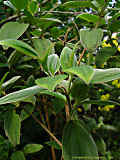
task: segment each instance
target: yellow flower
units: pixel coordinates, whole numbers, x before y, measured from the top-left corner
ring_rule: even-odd
[[[103,110],[109,112],[107,111],[111,111],[110,110],[109,106],[105,106],[103,109]]]
[[[100,89],[97,91],[101,92],[104,90]]]
[[[118,44],[117,40],[114,40],[112,41],[114,45],[115,43],[116,48],[118,45]]]
[[[106,43],[105,41],[107,40],[103,40],[102,47],[111,47],[111,45]]]
[[[82,112],[82,109],[80,108],[77,109],[78,112]]]
[[[103,110],[109,112],[107,111],[111,111],[109,110],[112,109],[116,106],[114,105],[108,105],[104,106]]]
[[[115,85],[117,86],[115,87],[120,88],[120,83],[119,83]]]
[[[120,46],[119,44],[118,48],[117,48],[120,53]]]
[[[112,83],[112,85],[114,85],[118,84],[118,80],[113,80]]]
[[[111,95],[107,93],[106,95],[102,95],[101,98],[102,101],[108,100],[110,96]]]
[[[102,109],[100,105],[98,108],[99,111],[102,111]]]

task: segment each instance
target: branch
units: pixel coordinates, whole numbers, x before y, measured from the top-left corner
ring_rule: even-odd
[[[32,116],[32,117],[44,130],[55,140],[58,145],[62,148],[62,143],[52,134],[54,133],[51,133],[47,127],[42,123],[41,123],[37,117],[35,116],[34,115],[34,114],[28,112],[30,111],[27,111],[24,107],[24,109],[28,114]]]

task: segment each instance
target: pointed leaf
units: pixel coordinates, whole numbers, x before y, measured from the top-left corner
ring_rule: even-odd
[[[86,7],[84,8],[89,7],[87,8],[91,7],[91,5],[90,1],[86,1],[82,0],[84,1],[70,1],[63,4],[62,6],[67,9],[72,8],[79,8]]]
[[[7,81],[2,84],[2,88],[4,88],[13,83],[17,81],[21,76],[14,76],[14,77]]]
[[[23,150],[25,154],[34,153],[39,151],[44,147],[40,144],[27,144],[24,148]]]
[[[47,64],[48,70],[50,74],[50,75],[54,76],[57,71],[59,70],[60,66],[60,62],[59,57],[55,54],[51,54],[53,55],[48,56]]]
[[[10,0],[10,1],[17,9],[22,10],[20,9],[25,9],[27,7],[29,0],[19,0],[21,1],[17,0]]]
[[[25,99],[38,93],[41,91],[43,91],[43,88],[42,88],[38,86],[34,86],[32,87],[31,87],[17,91],[9,94],[5,96],[0,98],[0,105],[3,104],[11,103],[21,101]]]
[[[76,75],[81,79],[87,84],[89,84],[94,74],[94,71],[92,67],[90,66],[81,64],[79,67],[75,67],[69,68],[64,70],[64,72],[70,73]]]
[[[0,30],[0,40],[13,39],[18,39],[27,29],[29,25],[29,24],[20,23],[16,22],[9,22],[5,24],[4,24]]]
[[[75,66],[77,64],[77,60],[75,55],[74,54],[74,53],[70,48],[66,47],[64,47],[61,54],[60,59],[61,65],[63,69],[65,69]]]
[[[0,41],[0,45],[7,46],[7,47],[11,47],[24,54],[30,56],[34,57],[33,58],[37,57],[37,55],[38,53],[30,46],[24,42],[20,41],[21,40],[7,39],[9,40],[4,40]]]
[[[21,122],[18,114],[14,113],[16,112],[12,110],[13,111],[8,111],[8,113],[5,119],[4,123],[4,127],[5,133],[11,143],[15,146],[18,144],[20,144],[20,134]]]
[[[62,94],[58,92],[55,92],[47,90],[42,90],[44,91],[40,91],[40,94],[43,94],[52,96],[60,99],[66,101],[66,97]]]
[[[101,24],[105,24],[105,20],[102,18],[101,20],[99,16],[93,15],[88,13],[84,13],[79,15],[78,14],[77,18],[80,18],[87,21],[88,22],[97,23],[100,19],[100,22]]]
[[[15,151],[17,152],[13,152],[11,158],[11,160],[26,160],[23,152],[19,151]]]
[[[116,105],[120,106],[120,103],[110,100],[104,101],[106,100],[102,101],[104,100],[84,100],[80,103],[83,104],[91,104],[104,105]]]
[[[28,7],[28,11],[33,15],[36,13],[39,7],[38,2],[36,1],[30,1]]]
[[[94,141],[92,137],[84,127],[85,126],[81,125],[83,124],[76,121],[69,121],[65,126],[63,133],[63,138],[62,142],[63,146],[62,151],[64,152],[62,152],[64,160],[82,159],[86,160],[93,159],[91,160],[95,159],[97,160],[99,159],[98,157],[97,148]]]
[[[118,79],[120,78],[120,68],[112,68],[108,69],[94,69],[95,73],[93,77],[92,78],[91,83],[95,83],[93,84],[97,83],[108,82],[113,80]]]
[[[35,81],[38,86],[45,88],[49,90],[54,90],[56,86],[56,85],[60,84],[63,80],[67,78],[67,75],[57,75],[53,77],[47,77],[38,79]]]

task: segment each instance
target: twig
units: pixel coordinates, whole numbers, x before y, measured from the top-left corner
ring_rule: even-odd
[[[48,112],[46,104],[46,98],[43,96],[44,107],[46,120],[49,131],[51,131],[51,128],[49,118]],[[52,159],[52,160],[56,160],[56,158],[55,151],[53,147],[51,147]],[[50,136],[50,141],[52,141],[52,138]]]
[[[81,60],[84,54],[87,49],[88,48],[84,48],[84,49],[81,54],[78,62],[78,65],[80,65]]]
[[[58,145],[62,148],[62,143],[52,134],[54,133],[51,133],[47,127],[42,123],[41,123],[37,117],[35,116],[33,116],[35,115],[31,113],[24,108],[24,109],[28,114],[32,116],[32,117],[44,130],[55,140]]]
[[[6,23],[16,19],[20,17],[18,16],[22,16],[22,13],[21,15],[17,16],[19,15],[15,15],[8,18],[4,20],[0,23],[0,27],[1,26]]]
[[[84,12],[69,12],[65,11],[67,12],[63,11],[65,12],[61,11],[39,11],[39,13],[47,14],[45,13],[49,14],[48,13],[61,14],[66,14],[75,15],[75,16],[79,14],[82,14]]]

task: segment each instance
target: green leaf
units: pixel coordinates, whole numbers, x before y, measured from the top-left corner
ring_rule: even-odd
[[[50,74],[50,75],[54,76],[57,71],[59,70],[60,66],[60,60],[57,54],[53,54],[49,56],[48,55],[47,64],[48,70]]]
[[[23,152],[19,151],[15,151],[17,152],[13,152],[11,158],[9,159],[14,160],[26,160],[26,159]]]
[[[34,39],[33,42],[33,44],[35,48],[38,53],[38,56],[41,62],[44,62],[46,59],[46,57],[49,57],[47,56],[54,53],[54,49],[53,44],[50,40],[46,39]]]
[[[9,94],[5,96],[0,98],[0,105],[10,103],[21,101],[25,99],[38,93],[41,91],[43,91],[43,88],[42,88],[38,86],[35,86],[31,87],[17,91]]]
[[[96,56],[96,66],[101,66],[101,65],[105,63],[103,62],[106,62],[109,58],[115,54],[116,50],[116,48],[108,47],[103,47],[105,48],[101,48],[98,52]]]
[[[36,58],[38,54],[33,48],[24,42],[20,41],[21,40],[7,39],[9,40],[4,40],[0,41],[0,45],[11,47],[24,54],[30,56],[34,58]]]
[[[103,33],[102,29],[98,28],[100,29],[91,29],[93,30],[87,29],[81,29],[80,32],[80,41],[83,46],[83,47],[88,49],[88,51],[92,52],[100,45],[101,45],[103,34]]]
[[[27,29],[29,25],[29,24],[20,23],[16,22],[9,22],[5,24],[4,24],[0,30],[0,40],[13,39],[18,39]]]
[[[54,148],[58,150],[61,150],[61,147],[54,141],[49,141],[44,143],[47,144],[49,146]]]
[[[89,84],[94,74],[94,71],[92,67],[87,65],[82,64],[78,67],[74,67],[70,68],[64,70],[64,72],[70,73],[76,75],[81,79],[87,84]]]
[[[106,145],[104,141],[104,139],[99,136],[97,136],[94,138],[98,149],[98,151],[101,155],[105,155],[106,151]]]
[[[38,86],[45,88],[49,90],[54,90],[56,86],[56,85],[60,84],[63,80],[67,78],[67,75],[61,74],[63,75],[57,75],[53,77],[47,77],[38,79],[35,81]]]
[[[8,111],[7,115],[4,122],[4,127],[5,133],[11,143],[15,146],[18,144],[20,144],[20,134],[21,122],[18,114],[16,114],[14,110],[10,110],[12,111]]]
[[[54,18],[39,18],[39,22],[46,23],[47,22],[48,24],[48,22],[61,23],[62,25],[62,21],[59,20]]]
[[[28,97],[20,101],[25,102],[27,102],[33,104],[35,107],[36,101],[36,97],[34,96],[30,96],[32,97]]]
[[[65,101],[66,103],[66,97],[62,94],[58,92],[55,92],[47,90],[42,90],[44,91],[40,91],[40,94],[43,94],[52,96],[60,99]]]
[[[87,1],[82,0],[84,1],[70,1],[63,4],[62,6],[67,9],[72,8],[82,8],[85,7],[83,8],[89,7],[87,8],[91,7],[91,5],[90,1],[86,0]]]
[[[120,68],[111,68],[109,69],[94,69],[95,74],[94,75],[92,78],[91,83],[96,84],[97,83],[108,82],[113,80],[118,79],[120,78]]]
[[[120,106],[120,103],[110,100],[105,101],[99,100],[84,100],[80,102],[82,103],[80,104],[91,104],[104,105],[116,105]]]
[[[10,0],[10,1],[18,10],[25,9],[27,7],[29,0],[19,0],[21,1],[17,0]]]
[[[65,69],[75,66],[77,63],[77,59],[74,53],[70,48],[66,47],[64,47],[61,53],[60,60],[62,68]]]
[[[23,121],[27,119],[27,118],[31,116],[31,115],[27,113],[23,108],[21,111],[20,117],[21,121]],[[33,113],[33,112],[35,108],[36,107],[31,104],[27,104],[23,107],[27,108],[28,111],[29,109],[29,113]]]
[[[95,84],[99,83],[108,82],[113,80],[118,79],[120,78],[120,68],[116,68],[104,69],[94,69],[90,66],[83,64],[82,63],[79,67],[75,67],[69,68],[64,70],[64,72],[70,73],[76,75],[81,79],[87,84],[91,84],[89,83]]]
[[[23,150],[25,154],[34,153],[39,151],[44,147],[40,144],[27,144],[24,148]]]
[[[84,13],[79,15],[78,14],[77,18],[80,18],[88,22],[97,23],[99,21],[101,22],[99,23],[103,25],[104,23],[105,25],[105,20],[102,18],[101,18],[98,16],[86,13]]]
[[[4,88],[11,84],[12,84],[18,80],[21,76],[14,76],[14,77],[7,81],[2,84],[2,88]]]
[[[65,126],[63,133],[63,138],[62,143],[63,145],[62,152],[64,160],[82,159],[87,160],[94,159],[98,160],[99,159],[98,157],[97,148],[93,139],[90,133],[84,128],[82,124],[77,121],[69,121]]]
[[[80,78],[76,78],[73,82],[71,87],[71,91],[70,89],[71,93],[70,91],[72,97],[76,100],[76,104],[78,100],[79,103],[80,101],[85,99],[88,98],[89,89],[88,85],[85,84],[84,81],[83,82]]]
[[[30,1],[28,5],[28,11],[33,15],[37,12],[38,8],[39,8],[38,3],[37,1]]]
[[[107,6],[108,1],[106,1],[106,4],[104,0],[93,0],[92,3],[94,6],[95,4],[95,8],[96,6],[98,11],[100,8],[100,12],[103,7],[104,5],[105,7],[105,3]]]

